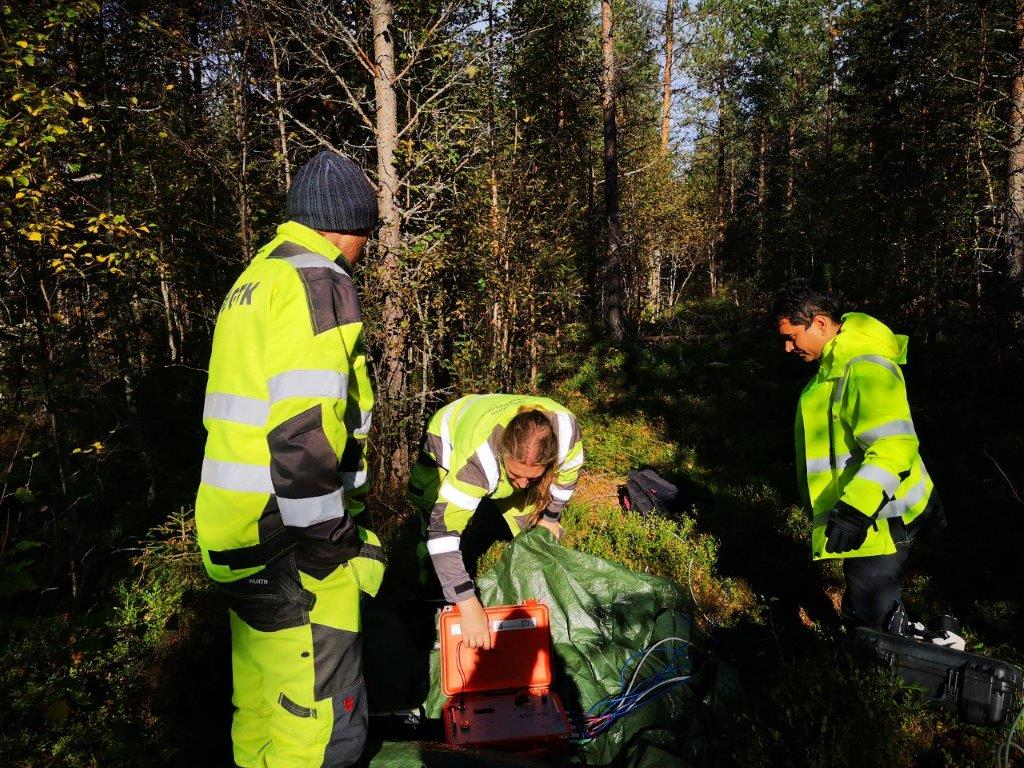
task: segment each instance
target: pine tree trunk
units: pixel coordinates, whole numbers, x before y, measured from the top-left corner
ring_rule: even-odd
[[[239,62],[236,77],[232,78],[233,102],[235,136],[239,150],[239,165],[236,171],[236,193],[240,243],[242,252],[242,263],[248,263],[251,257],[252,244],[251,211],[248,182],[249,135],[245,112],[245,101],[244,64]]]
[[[826,25],[826,33],[828,37],[827,48],[827,73],[825,119],[824,142],[824,166],[827,178],[829,178],[834,139],[833,133],[836,71],[836,40],[838,33],[833,24],[835,11],[834,4],[830,1],[827,6]]]
[[[717,160],[716,164],[718,201],[717,211],[716,234],[709,265],[710,291],[713,296],[717,294],[719,285],[718,276],[718,271],[721,267],[722,255],[724,250],[726,226],[726,137],[725,114],[725,95],[724,72],[718,77],[717,90]]]
[[[795,180],[796,148],[796,128],[794,120],[791,120],[788,126],[787,141],[787,172],[785,202],[785,211],[788,218],[792,213],[795,201]]]
[[[662,83],[661,145],[661,153],[667,156],[669,144],[671,104],[672,90],[672,73],[674,61],[674,0],[666,0],[665,23],[665,54]]]
[[[613,339],[617,342],[623,341],[625,337],[622,309],[623,284],[620,247],[621,235],[619,211],[618,162],[615,83],[616,79],[616,66],[614,42],[614,16],[612,0],[601,0],[601,42],[603,66],[602,73],[602,107],[604,150],[603,156],[605,177],[604,190],[605,214],[608,238],[606,256],[606,267],[608,271],[606,306],[606,322]]]
[[[757,201],[757,234],[756,253],[758,263],[763,263],[764,243],[765,239],[766,199],[766,167],[767,133],[765,124],[763,120],[759,120],[758,137],[758,152]]]
[[[487,117],[489,168],[489,230],[491,265],[494,271],[496,288],[492,308],[492,373],[498,380],[504,380],[509,364],[506,354],[506,326],[511,320],[505,311],[508,300],[508,266],[502,246],[502,221],[498,172],[497,143],[495,139],[496,124],[495,115],[495,74],[493,57],[494,35],[493,3],[489,1],[487,34],[488,46],[487,69]]]
[[[1019,280],[1024,272],[1024,0],[1016,0],[1015,30],[1017,37],[1017,55],[1011,87],[1010,104],[1010,131],[1008,151],[1007,190],[1007,276],[1012,281]]]

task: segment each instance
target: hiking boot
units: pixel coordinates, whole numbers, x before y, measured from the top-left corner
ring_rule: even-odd
[[[949,648],[958,651],[965,651],[966,644],[958,621],[950,616],[941,616],[933,622],[933,628],[927,627],[923,623],[911,620],[907,614],[902,604],[898,603],[891,614],[886,630],[891,633],[903,636],[920,642]]]
[[[932,642],[955,650],[964,651],[966,646],[965,640],[960,623],[955,617],[948,615],[942,615],[932,619],[928,628],[937,637]]]

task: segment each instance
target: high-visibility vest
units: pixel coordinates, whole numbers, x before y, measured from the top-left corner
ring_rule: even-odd
[[[197,532],[205,567],[214,581],[229,582],[253,575],[275,558],[294,548],[298,567],[320,578],[357,555],[369,561],[382,561],[377,537],[355,525],[367,484],[366,438],[370,428],[373,396],[362,343],[360,307],[347,262],[337,249],[315,231],[292,221],[279,226],[276,237],[260,250],[229,291],[216,320],[203,420],[208,435],[196,505]]]
[[[425,500],[433,505],[426,513],[426,547],[448,598],[452,600],[472,589],[461,555],[461,536],[483,498],[506,499],[518,491],[509,481],[500,454],[500,443],[508,423],[524,408],[534,408],[545,414],[552,425],[558,445],[556,462],[557,472],[550,487],[548,502],[542,516],[551,521],[558,521],[566,504],[574,493],[584,460],[582,440],[579,427],[573,414],[562,405],[546,397],[501,394],[468,395],[440,409],[429,421],[424,440],[422,461],[428,461],[440,467],[440,481],[435,499]]]
[[[934,487],[919,453],[919,442],[910,413],[904,377],[899,365],[906,363],[907,337],[895,335],[886,325],[863,313],[844,314],[840,333],[825,345],[818,371],[801,392],[795,426],[797,476],[803,503],[813,523],[811,542],[814,559],[870,556],[895,553],[896,549],[889,522],[896,518],[909,525],[928,507]],[[841,500],[868,516],[878,515],[862,547],[842,555],[825,551],[825,530],[829,512]]]

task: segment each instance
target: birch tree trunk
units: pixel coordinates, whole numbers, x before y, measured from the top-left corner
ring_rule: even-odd
[[[389,0],[371,0],[371,16],[374,36],[375,88],[376,113],[375,124],[378,161],[378,201],[381,224],[379,239],[380,258],[380,288],[384,296],[383,327],[385,341],[382,360],[383,404],[382,410],[386,426],[397,430],[404,391],[404,368],[403,363],[405,344],[404,316],[399,288],[400,274],[401,220],[398,203],[399,181],[395,156],[398,139],[398,123],[395,69],[395,47],[393,33],[393,3]],[[407,472],[408,445],[404,435],[397,434],[388,450],[389,458],[384,460],[394,483],[404,482]]]
[[[269,46],[271,53],[274,79],[276,119],[278,131],[279,149],[281,154],[283,182],[285,191],[289,189],[291,182],[291,170],[289,156],[282,87],[282,79],[277,49],[277,42],[272,33],[268,31],[267,36]]]
[[[615,342],[621,342],[625,337],[622,309],[623,284],[620,247],[621,235],[619,211],[618,165],[615,82],[616,78],[616,65],[614,43],[614,13],[612,0],[601,0],[602,93],[602,107],[604,150],[604,195],[606,224],[608,236],[606,256],[606,267],[608,271],[606,302],[606,321],[610,332]]]

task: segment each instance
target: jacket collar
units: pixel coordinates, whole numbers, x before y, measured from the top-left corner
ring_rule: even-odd
[[[827,380],[843,377],[848,361],[857,356],[868,354],[879,355],[901,365],[907,363],[907,352],[908,340],[907,336],[894,334],[885,324],[866,314],[854,312],[843,315],[839,333],[824,346],[819,369],[819,375]]]
[[[277,227],[277,236],[295,243],[312,252],[323,256],[335,262],[351,275],[352,271],[352,266],[336,247],[316,231],[295,221],[288,221]]]

